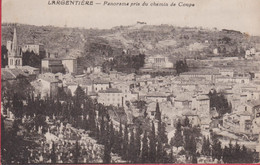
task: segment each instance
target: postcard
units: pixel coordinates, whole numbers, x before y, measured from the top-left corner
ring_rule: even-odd
[[[8,164],[119,164],[227,164],[240,163],[253,164],[260,163],[260,1],[256,0],[56,0],[2,0],[1,31],[1,164]]]

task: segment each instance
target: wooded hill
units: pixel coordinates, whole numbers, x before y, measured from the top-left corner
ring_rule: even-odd
[[[19,45],[23,45],[29,43],[40,43],[45,45],[47,52],[53,53],[58,53],[58,57],[82,57],[82,62],[85,66],[92,65],[98,65],[102,64],[105,58],[118,56],[122,54],[123,49],[129,49],[131,54],[137,54],[144,51],[146,55],[160,54],[168,56],[173,60],[179,58],[198,56],[204,57],[209,55],[213,55],[213,49],[218,48],[221,56],[243,56],[246,49],[253,47],[260,48],[260,37],[254,37],[237,31],[224,29],[223,30],[183,27],[178,27],[167,25],[144,25],[138,24],[131,26],[121,26],[106,30],[96,29],[72,28],[48,26],[37,26],[31,25],[20,24],[16,25]],[[8,40],[12,40],[14,24],[2,23],[2,44],[5,45]]]

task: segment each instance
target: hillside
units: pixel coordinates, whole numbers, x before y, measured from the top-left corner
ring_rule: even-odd
[[[146,55],[160,54],[168,56],[173,60],[177,58],[212,55],[212,50],[218,47],[222,55],[233,56],[241,56],[244,54],[244,50],[250,47],[255,47],[260,48],[260,37],[252,37],[242,33],[230,30],[212,30],[199,28],[177,27],[166,25],[160,25],[156,26],[150,25],[139,25],[114,27],[114,28],[108,30],[58,27],[48,26],[38,26],[19,24],[17,26],[18,41],[20,46],[27,43],[41,43],[45,45],[47,52],[54,53],[58,53],[59,58],[67,56],[74,57],[81,57],[82,59],[81,63],[85,66],[92,65],[99,65],[104,61],[104,57],[108,57],[120,55],[123,49],[128,49],[133,51],[131,52],[145,52]],[[13,24],[2,24],[2,44],[5,45],[8,40],[12,40],[13,30]]]

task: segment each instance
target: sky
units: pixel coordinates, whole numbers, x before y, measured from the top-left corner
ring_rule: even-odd
[[[260,35],[260,0],[106,0],[110,2],[139,2],[141,5],[144,1],[149,4],[153,2],[157,2],[176,3],[177,6],[179,2],[194,3],[196,7],[171,7],[139,6],[135,7],[123,6],[118,7],[112,6],[104,6],[103,4],[105,0],[95,0],[94,5],[92,6],[82,5],[72,5],[68,6],[64,5],[48,5],[48,0],[2,0],[2,22],[17,23],[21,23],[35,25],[46,25],[74,27],[108,29],[117,26],[133,25],[138,21],[143,21],[150,25],[169,24],[169,25],[194,27],[215,28],[222,29],[224,28],[237,30],[248,33],[251,35]],[[102,5],[96,5],[95,2],[100,2]]]

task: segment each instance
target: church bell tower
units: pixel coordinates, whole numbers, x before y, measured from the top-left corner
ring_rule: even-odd
[[[11,44],[11,48],[9,53],[8,51],[8,67],[11,68],[16,68],[18,66],[22,66],[22,52],[21,48],[18,47],[17,39],[16,28],[14,28],[13,40]]]

